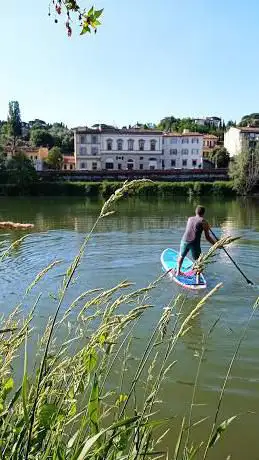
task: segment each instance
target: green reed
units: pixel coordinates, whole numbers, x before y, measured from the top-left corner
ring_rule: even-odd
[[[191,328],[193,319],[202,311],[210,297],[220,288],[221,283],[197,302],[193,301],[193,308],[188,314],[184,314],[185,298],[181,296],[171,300],[162,311],[161,315],[150,334],[142,355],[135,359],[133,355],[136,328],[152,308],[152,295],[164,276],[153,281],[145,288],[135,289],[129,281],[123,281],[109,290],[95,289],[83,292],[64,309],[64,299],[72,283],[88,242],[100,220],[114,212],[117,201],[143,185],[147,181],[133,181],[125,184],[111,196],[104,205],[91,231],[86,237],[78,253],[65,274],[56,300],[57,306],[53,316],[47,322],[44,332],[38,340],[34,365],[28,360],[28,347],[36,344],[33,326],[33,318],[42,298],[39,293],[26,319],[22,317],[23,304],[28,302],[28,296],[38,284],[61,261],[54,261],[40,272],[24,293],[19,304],[10,315],[1,319],[0,344],[1,371],[0,378],[0,457],[9,460],[33,459],[76,460],[142,460],[158,458],[181,460],[196,459],[198,454],[206,459],[215,443],[236,415],[218,424],[224,392],[236,357],[259,302],[255,306],[237,346],[220,393],[217,409],[211,427],[209,438],[196,443],[190,441],[193,428],[202,423],[209,423],[207,418],[195,419],[193,412],[206,341],[215,325],[204,339],[193,391],[189,412],[182,420],[173,453],[161,448],[162,442],[170,430],[175,430],[175,417],[170,413],[165,421],[159,418],[160,403],[159,396],[166,378],[173,373],[177,364],[175,353],[178,344]],[[19,380],[14,370],[18,357],[23,363],[23,377]],[[13,245],[3,253],[2,261],[11,255]],[[129,379],[129,368],[133,374]]]

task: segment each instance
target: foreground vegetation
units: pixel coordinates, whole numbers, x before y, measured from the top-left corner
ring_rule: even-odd
[[[216,325],[216,322],[203,340],[193,392],[186,418],[179,420],[179,429],[176,428],[175,415],[169,412],[167,420],[159,420],[159,395],[165,379],[174,372],[176,347],[191,327],[192,321],[200,312],[210,297],[221,285],[217,286],[201,300],[194,302],[190,314],[184,314],[185,300],[181,295],[167,304],[148,338],[144,352],[138,359],[134,358],[135,329],[152,307],[152,293],[156,289],[161,278],[150,283],[146,288],[135,290],[127,280],[108,290],[96,289],[84,292],[67,305],[67,295],[73,284],[88,242],[99,222],[114,212],[114,206],[120,198],[125,197],[139,187],[151,185],[142,181],[132,181],[115,192],[105,203],[90,233],[86,237],[78,253],[65,274],[58,293],[54,296],[56,311],[46,324],[45,330],[37,341],[33,327],[33,319],[40,307],[41,294],[38,294],[27,318],[23,319],[22,305],[27,305],[36,286],[61,261],[55,261],[39,273],[23,295],[21,302],[12,314],[1,320],[1,340],[0,344],[1,366],[1,403],[0,444],[1,458],[16,460],[24,459],[89,460],[144,460],[158,458],[177,460],[205,459],[209,458],[211,449],[231,422],[237,418],[235,414],[226,420],[220,422],[220,412],[224,393],[233,364],[251,319],[257,310],[258,302],[252,311],[232,358],[218,398],[217,409],[212,419],[197,419],[194,412],[199,375],[206,347],[206,341]],[[210,433],[208,439],[195,442],[194,428],[201,423],[207,423]],[[161,447],[161,442],[169,431],[177,438],[176,446]],[[17,366],[17,356],[23,363],[23,374],[20,381],[13,369]],[[14,245],[2,251],[1,263],[12,253]],[[32,347],[38,351],[31,361]],[[200,263],[207,262],[205,257]]]
[[[26,185],[21,182],[22,175],[19,175],[20,183],[14,184],[0,184],[0,194],[10,196],[24,195],[24,194],[36,196],[40,195],[45,196],[57,196],[61,195],[68,196],[80,196],[106,198],[116,191],[123,184],[120,182],[110,182],[106,181],[100,182],[71,182],[67,181],[61,182],[30,182]],[[236,192],[233,190],[232,183],[227,181],[216,181],[212,183],[208,182],[149,182],[136,188],[134,194],[140,197],[159,197],[163,198],[177,196],[208,196],[212,195],[219,196],[235,196]]]

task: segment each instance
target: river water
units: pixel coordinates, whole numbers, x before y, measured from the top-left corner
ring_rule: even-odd
[[[249,286],[222,251],[207,269],[206,275],[210,289],[222,280],[223,286],[208,303],[199,317],[194,320],[192,330],[185,336],[174,375],[163,385],[162,400],[162,415],[182,415],[190,400],[197,364],[194,357],[204,335],[219,317],[219,321],[208,342],[206,358],[202,366],[198,397],[201,404],[197,409],[197,417],[214,414],[220,388],[244,325],[259,294],[259,199],[239,200],[228,200],[216,198],[201,199],[207,210],[206,217],[218,236],[228,234],[241,236],[241,240],[228,249],[230,253],[246,273],[247,277],[254,281],[254,286]],[[167,247],[177,248],[188,216],[192,214],[197,201],[176,198],[168,200],[129,200],[121,203],[116,214],[101,221],[91,241],[81,264],[75,289],[77,294],[94,287],[111,287],[125,279],[134,281],[137,287],[143,287],[161,274],[160,253]],[[50,273],[40,284],[40,289],[43,293],[35,325],[40,331],[44,326],[47,318],[53,311],[53,304],[50,300],[49,292],[57,292],[62,274],[77,252],[84,237],[95,222],[101,203],[78,198],[0,198],[0,220],[7,220],[35,223],[35,228],[30,234],[13,252],[1,267],[0,312],[7,313],[16,305],[28,284],[32,282],[36,274],[55,259],[62,259],[62,264]],[[235,414],[241,414],[211,453],[210,459],[225,459],[231,453],[234,460],[258,460],[259,450],[257,441],[259,421],[258,414],[254,413],[259,407],[259,312],[256,311],[233,368],[224,399],[220,421]],[[154,323],[169,300],[182,290],[172,282],[165,278],[154,295],[155,307],[145,319],[140,329],[141,338],[139,354]],[[0,240],[8,244],[16,240],[22,233],[1,230]],[[206,423],[197,428],[197,440],[207,435],[208,427]],[[203,240],[203,249],[207,250],[208,244]],[[163,442],[172,442],[170,438]]]

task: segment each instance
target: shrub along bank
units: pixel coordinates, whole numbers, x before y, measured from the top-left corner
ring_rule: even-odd
[[[38,182],[29,184],[25,187],[11,184],[0,184],[0,194],[7,196],[29,195],[34,196],[79,196],[107,198],[123,183],[119,182],[110,182],[106,181],[100,182],[63,182]],[[235,196],[236,193],[233,189],[232,182],[226,181],[218,181],[214,182],[156,182],[143,185],[137,188],[134,193],[135,196],[146,197],[155,197],[186,196],[198,195],[203,196],[215,195],[228,196]]]

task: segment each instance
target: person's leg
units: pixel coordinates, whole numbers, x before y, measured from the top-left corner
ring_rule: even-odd
[[[189,245],[187,242],[181,241],[180,250],[178,259],[177,263],[176,276],[179,276],[181,272],[181,270],[182,264],[184,259],[188,253],[190,248],[189,249]]]
[[[201,254],[201,249],[200,244],[194,243],[193,243],[190,249],[191,250],[191,254],[194,261],[198,260]],[[200,276],[198,273],[196,276],[196,282],[199,283],[200,281]]]

